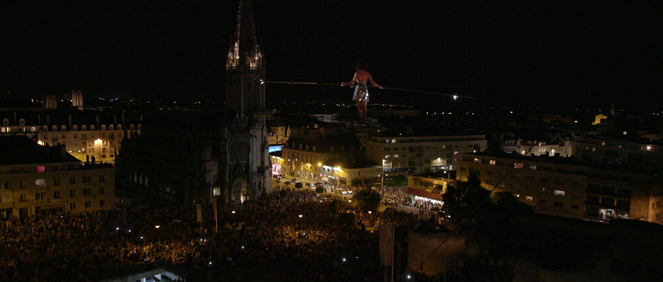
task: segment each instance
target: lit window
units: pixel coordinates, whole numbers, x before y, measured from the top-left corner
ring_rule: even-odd
[[[35,181],[35,185],[38,186],[43,186],[47,185],[45,183],[45,179],[36,179]]]
[[[491,165],[496,165],[496,160],[490,160],[489,163]]]
[[[554,190],[554,195],[557,196],[565,196],[565,191],[561,190]]]
[[[525,199],[526,201],[531,202],[533,201],[533,197],[531,196],[526,196]]]
[[[221,194],[221,188],[219,187],[214,187],[213,190],[213,196],[220,196]]]

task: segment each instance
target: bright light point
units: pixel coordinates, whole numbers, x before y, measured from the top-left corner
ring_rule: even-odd
[[[121,228],[117,227],[116,226],[116,230],[119,230]]]
[[[409,275],[407,275],[407,279],[411,279],[411,276]]]
[[[37,143],[40,145],[43,145],[44,144],[40,139]]]
[[[234,214],[237,212],[233,210],[231,213]]]
[[[368,211],[369,214],[372,214],[372,211]]]
[[[130,233],[131,231],[129,228],[128,232]]]
[[[456,100],[458,99],[458,95],[453,95],[453,99]]]
[[[304,216],[301,214],[298,215],[300,219],[301,218]]]
[[[160,225],[155,225],[155,228],[158,229],[160,228]]]
[[[209,265],[212,265],[212,261],[211,262],[210,260]]]
[[[345,262],[346,260],[346,258],[343,258],[342,261]]]
[[[140,237],[141,241],[144,237],[142,236]]]
[[[242,246],[241,245],[241,249],[244,249],[246,247]]]
[[[349,202],[352,202],[352,200],[349,200]]]

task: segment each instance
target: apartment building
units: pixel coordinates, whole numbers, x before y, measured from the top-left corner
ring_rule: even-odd
[[[65,147],[67,152],[81,161],[85,162],[94,158],[96,162],[114,163],[116,155],[121,149],[121,144],[124,137],[129,138],[133,135],[140,135],[141,130],[142,116],[136,115],[115,114],[95,111],[76,111],[14,112],[0,112],[0,119],[2,123],[0,127],[0,135],[24,135],[29,137],[43,145],[61,145]]]
[[[337,183],[344,186],[349,185],[354,181],[381,177],[381,168],[378,163],[366,161],[365,151],[354,133],[350,132],[325,132],[324,128],[300,133],[291,137],[282,149],[281,159],[273,159],[276,163],[280,164],[281,170],[287,180],[294,178],[300,181]]]
[[[463,154],[458,163],[457,180],[466,181],[471,174],[479,177],[484,188],[513,193],[521,201],[535,207],[537,213],[599,221],[603,221],[620,218],[625,219],[636,219],[663,224],[663,187],[661,179],[654,167],[591,165],[568,158],[528,157],[516,154],[491,155],[483,153]]]
[[[6,218],[13,216],[24,218],[34,215],[43,214],[57,214],[67,212],[77,213],[113,209],[115,197],[115,170],[111,164],[82,163],[70,154],[66,152],[64,146],[41,146],[26,136],[0,136],[0,149],[3,157],[0,161],[0,217]]]
[[[459,135],[457,136],[379,136],[373,137],[366,145],[367,158],[372,161],[382,165],[384,170],[385,177],[392,177],[402,174],[406,175],[409,173],[422,173],[427,171],[452,170],[456,169],[456,163],[462,154],[467,153],[473,153],[485,151],[487,147],[487,141],[484,135]]]

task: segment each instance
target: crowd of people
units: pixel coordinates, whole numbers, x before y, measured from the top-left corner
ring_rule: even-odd
[[[218,205],[216,221],[212,204],[202,204],[202,224],[196,219],[196,204],[169,206],[156,206],[145,204],[117,204],[117,210],[77,214],[67,214],[49,217],[35,216],[25,220],[11,219],[0,225],[0,245],[5,246],[0,255],[0,281],[94,281],[126,275],[151,266],[184,269],[198,279],[211,281],[226,274],[228,268],[244,269],[258,273],[275,273],[273,278],[288,281],[376,281],[382,279],[383,267],[379,265],[378,233],[365,230],[365,226],[375,226],[379,222],[393,223],[399,228],[410,228],[414,223],[412,214],[394,211],[382,213],[361,214],[345,201],[322,197],[311,191],[292,191],[286,195],[272,192],[267,199],[246,202],[241,205]],[[341,213],[356,214],[357,220],[353,225],[337,220]]]

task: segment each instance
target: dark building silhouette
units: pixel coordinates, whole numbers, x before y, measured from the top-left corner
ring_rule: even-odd
[[[150,199],[167,199],[179,201],[222,199],[223,201],[239,203],[256,197],[262,193],[271,191],[271,175],[265,118],[268,114],[265,109],[265,90],[264,85],[265,69],[263,56],[256,35],[251,1],[240,1],[236,30],[228,52],[226,67],[226,87],[225,96],[226,104],[223,110],[206,110],[198,112],[159,112],[146,117],[143,135],[126,144],[125,150],[118,157],[118,175],[119,195],[138,196]]]

